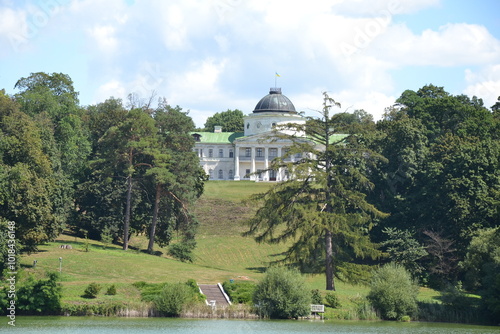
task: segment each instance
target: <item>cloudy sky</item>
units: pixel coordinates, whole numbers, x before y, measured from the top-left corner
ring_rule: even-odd
[[[326,91],[342,104],[342,110],[364,109],[378,119],[384,111],[406,89],[416,90],[426,84],[442,86],[452,94],[464,94],[481,97],[489,108],[500,94],[500,0],[316,0],[302,1],[280,0],[58,0],[0,0],[0,87],[12,94],[17,80],[34,72],[60,72],[71,75],[82,105],[96,104],[112,96],[125,99],[130,92],[147,98],[153,90],[172,105],[178,105],[189,111],[198,126],[202,126],[209,115],[229,109],[240,109],[247,115],[275,83],[294,104],[296,108],[309,114],[321,108],[322,92]]]

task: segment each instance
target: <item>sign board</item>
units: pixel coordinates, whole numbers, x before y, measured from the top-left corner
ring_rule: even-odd
[[[324,305],[311,305],[311,312],[314,313],[324,313]]]

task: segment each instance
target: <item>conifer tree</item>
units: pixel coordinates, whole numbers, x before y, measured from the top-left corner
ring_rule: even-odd
[[[368,257],[375,258],[382,254],[371,241],[368,233],[372,225],[372,219],[386,216],[367,201],[365,192],[371,190],[373,186],[366,174],[376,163],[384,158],[364,146],[360,124],[346,123],[342,121],[344,115],[339,114],[331,116],[331,108],[341,106],[325,93],[321,118],[308,117],[306,124],[289,124],[276,130],[270,140],[288,139],[293,142],[284,156],[274,159],[270,168],[279,172],[286,168],[290,176],[288,180],[278,183],[266,192],[253,196],[251,200],[262,203],[255,216],[249,221],[249,229],[244,235],[253,235],[258,242],[278,243],[291,241],[291,247],[287,250],[285,261],[300,265],[303,270],[312,270],[316,272],[321,268],[326,273],[326,290],[335,290],[335,277],[346,280],[354,280],[361,279],[363,266],[359,261]]]

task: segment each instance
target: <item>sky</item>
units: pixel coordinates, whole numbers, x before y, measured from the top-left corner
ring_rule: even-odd
[[[4,88],[8,94],[16,93],[14,86],[17,80],[36,72],[65,73],[72,78],[82,106],[100,103],[111,97],[126,99],[130,93],[147,100],[153,93],[188,112],[198,127],[203,127],[207,117],[229,109],[239,109],[249,115],[259,100],[276,84],[298,109],[313,117],[322,106],[322,92],[326,92],[343,106],[338,111],[366,110],[378,120],[406,89],[417,90],[427,84],[440,86],[453,95],[464,94],[481,98],[487,107],[492,106],[500,95],[500,0],[316,0],[302,1],[280,0],[32,0],[0,0],[0,89]]]

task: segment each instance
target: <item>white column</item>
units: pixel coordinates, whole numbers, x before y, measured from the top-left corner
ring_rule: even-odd
[[[267,171],[269,162],[268,159],[268,147],[264,147],[265,166],[265,170],[266,170],[264,174],[264,181],[269,181],[269,171]]]
[[[280,167],[277,172],[277,181],[282,181],[283,177],[282,175],[283,171],[284,170]],[[282,156],[282,148],[280,147],[278,147],[277,152],[277,156],[280,157]]]
[[[251,173],[255,173],[256,170],[255,165],[255,148],[253,145],[251,148]],[[258,177],[257,175],[253,175],[249,178],[252,180],[258,179]]]
[[[236,146],[235,144],[234,153],[234,158],[235,164],[234,168],[235,172],[234,175],[234,179],[235,181],[239,181],[240,180],[239,163],[239,146]]]

